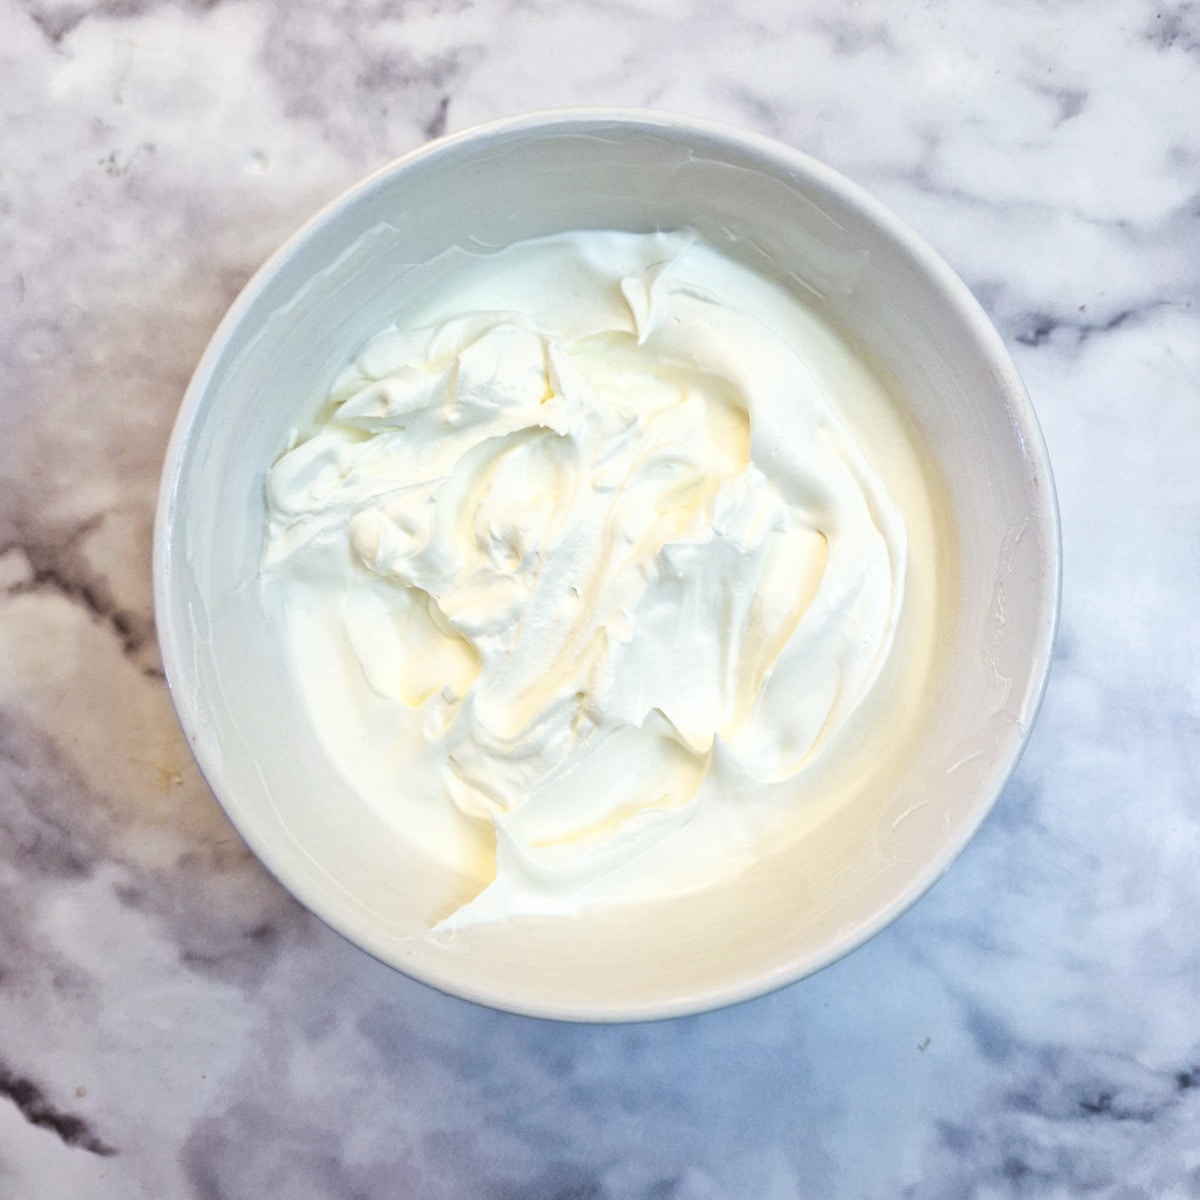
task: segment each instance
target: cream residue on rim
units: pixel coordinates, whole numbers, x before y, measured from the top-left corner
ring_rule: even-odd
[[[882,753],[890,706],[912,703],[932,651],[934,522],[917,454],[880,382],[828,325],[790,293],[686,233],[575,232],[518,244],[491,255],[457,259],[442,281],[405,306],[402,322],[362,347],[311,425],[271,468],[261,591],[287,638],[298,691],[325,751],[363,801],[388,814],[419,849],[472,882],[444,927],[651,899],[702,886],[738,870],[799,822],[820,794],[863,775],[855,756]],[[907,662],[888,664],[897,643]]]

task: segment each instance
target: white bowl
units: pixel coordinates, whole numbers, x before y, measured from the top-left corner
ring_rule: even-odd
[[[155,603],[165,669],[182,726],[212,790],[252,850],[300,901],[349,939],[390,965],[450,993],[520,1013],[580,1020],[646,1019],[695,1012],[751,997],[807,975],[852,950],[905,910],[945,871],[984,819],[1019,758],[1044,691],[1057,617],[1061,557],[1056,505],[1045,448],[1026,394],[1002,343],[967,289],[933,251],[876,201],[835,172],[780,144],[699,121],[647,112],[591,110],[537,114],[492,124],[432,144],[378,171],[321,212],[263,266],[222,321],[190,384],[168,449],[155,530]],[[497,245],[579,227],[645,230],[683,226],[756,257],[825,298],[820,309],[892,372],[943,478],[960,545],[955,617],[919,729],[887,792],[841,807],[834,817],[759,862],[733,883],[640,910],[490,926],[447,940],[421,936],[449,890],[445,873],[414,853],[399,831],[354,798],[321,753],[286,682],[278,638],[256,596],[265,522],[264,473],[285,442],[301,396],[321,396],[359,344],[394,318],[387,297],[406,269],[456,244]]]

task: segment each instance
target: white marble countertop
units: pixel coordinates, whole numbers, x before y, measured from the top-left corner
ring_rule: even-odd
[[[1194,3],[932,3],[651,0],[308,0],[9,0],[0,16],[0,1198],[471,1197],[552,1200],[887,1197],[1195,1197],[1200,1195],[1200,11]],[[1046,432],[1063,508],[1065,584],[1061,638],[1043,714],[1019,771],[969,851],[923,902],[866,947],[813,979],[733,1010],[643,1027],[572,1027],[492,1013],[435,993],[380,966],[307,915],[248,854],[198,776],[177,730],[156,654],[148,564],[152,510],[165,441],[188,376],[221,314],[264,256],[313,210],[371,168],[445,130],[535,107],[596,103],[649,105],[708,116],[779,137],[846,172],[904,215],[970,283],[1012,348]]]

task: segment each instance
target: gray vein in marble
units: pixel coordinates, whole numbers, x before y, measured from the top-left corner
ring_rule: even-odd
[[[1118,329],[1127,322],[1144,320],[1161,310],[1193,311],[1200,307],[1200,192],[1151,222],[1097,217],[1081,211],[1064,210],[1040,201],[998,203],[961,185],[944,186],[933,181],[928,163],[890,177],[911,187],[920,198],[967,209],[976,222],[993,219],[1004,233],[1050,220],[1075,222],[1090,235],[1104,239],[1116,257],[1141,263],[1141,271],[1125,282],[1101,269],[1077,303],[1059,287],[1041,296],[1031,296],[1017,285],[1011,274],[1005,280],[963,273],[970,287],[1005,336],[1023,345],[1040,346],[1058,331],[1071,335],[1069,344],[1077,347],[1092,337]]]
[[[20,0],[20,6],[52,45],[56,48],[86,20],[125,19],[143,16],[169,0],[102,0],[88,4],[43,2],[39,0]],[[223,0],[182,0],[187,6],[202,12],[216,7]]]
[[[1090,95],[1087,89],[1079,87],[1052,87],[1036,81],[1032,81],[1028,84],[1034,91],[1051,99],[1055,104],[1057,111],[1053,125],[1056,129],[1066,122],[1078,117],[1085,111]]]
[[[451,99],[450,95],[443,95],[438,102],[433,114],[424,126],[423,131],[426,137],[432,139],[442,136],[446,131]]]
[[[1173,307],[1186,310],[1191,307],[1191,301],[1172,301],[1162,300],[1123,309],[1102,320],[1089,320],[1086,316],[1088,305],[1079,305],[1076,316],[1064,317],[1044,312],[1031,313],[1014,319],[1010,316],[1006,322],[1006,330],[1016,342],[1029,347],[1038,347],[1059,334],[1068,335],[1075,345],[1081,345],[1093,337],[1114,331],[1131,322],[1137,322],[1162,309]]]
[[[957,1159],[964,1166],[943,1175],[939,1188],[909,1190],[904,1195],[945,1197],[980,1194],[984,1181],[1014,1195],[1154,1195],[1154,1188],[1122,1191],[1121,1181],[1134,1172],[1168,1190],[1177,1176],[1170,1146],[1184,1159],[1200,1110],[1193,1094],[1194,1068],[1174,1074],[1147,1071],[1137,1064],[1105,1054],[1043,1048],[1032,1063],[1019,1065],[999,1105],[981,1121],[941,1120],[938,1133],[948,1159]],[[1162,1154],[1144,1154],[1146,1132],[1153,1124]]]
[[[332,57],[324,52],[331,17],[322,11],[281,4],[273,10],[270,29],[263,45],[263,62],[289,117],[314,123],[325,141],[353,146],[387,147],[387,129],[395,111],[403,111],[427,139],[445,133],[453,92],[480,54],[479,48],[461,45],[415,52],[405,34],[408,8],[383,8],[368,16],[352,7],[331,19],[351,53],[345,57]]]
[[[6,586],[0,583],[4,590],[14,595],[51,591],[83,607],[93,619],[110,630],[127,656],[136,660],[154,641],[153,619],[147,614],[121,607],[114,599],[108,580],[90,567],[79,551],[80,543],[98,528],[103,517],[95,515],[68,532],[56,545],[38,540],[26,540],[19,531],[11,541],[0,543],[0,559],[10,555],[21,555],[29,565],[29,574]],[[149,677],[162,679],[163,673],[159,665],[143,664],[138,668]]]
[[[1191,55],[1200,55],[1200,7],[1192,0],[1185,0],[1185,2],[1173,5],[1158,5],[1153,19],[1145,28],[1145,36],[1159,51],[1166,51],[1176,49]]]
[[[4,837],[0,853],[9,864],[41,879],[76,879],[90,874],[99,846],[79,828],[70,792],[64,797],[54,752],[31,735],[22,736],[19,719],[0,711],[0,775],[5,785],[0,816],[0,832]],[[14,962],[10,959],[4,965],[11,985]],[[9,911],[20,912],[21,903],[16,897]]]
[[[855,22],[851,11],[834,16],[821,16],[813,23],[813,27],[828,38],[832,49],[836,55],[852,57],[874,48],[880,49],[894,56],[897,51],[885,21]]]
[[[10,1100],[30,1124],[50,1131],[69,1147],[76,1147],[102,1157],[112,1157],[118,1153],[117,1149],[107,1144],[94,1132],[86,1121],[55,1106],[32,1080],[16,1074],[0,1061],[0,1097]]]
[[[1142,249],[1162,240],[1173,232],[1186,234],[1189,241],[1196,240],[1195,221],[1200,214],[1200,192],[1191,193],[1179,204],[1150,220],[1137,220],[1127,217],[1097,215],[1082,206],[1065,207],[1046,200],[1029,197],[1018,199],[993,197],[971,188],[966,181],[944,182],[937,177],[936,158],[942,135],[935,129],[921,131],[924,152],[918,165],[896,170],[879,172],[880,178],[909,184],[917,192],[980,212],[1004,210],[1020,220],[1043,219],[1052,216],[1068,217],[1090,226],[1122,235]]]

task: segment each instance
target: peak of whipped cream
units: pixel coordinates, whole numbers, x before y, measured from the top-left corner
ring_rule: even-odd
[[[318,736],[371,803],[390,805],[431,853],[479,880],[478,895],[441,922],[447,928],[523,915],[558,915],[655,891],[699,884],[753,850],[753,821],[738,823],[739,798],[785,785],[815,764],[872,687],[891,650],[905,596],[906,528],[898,508],[844,423],[813,356],[845,351],[797,299],[683,231],[648,235],[582,231],[521,243],[478,261],[426,304],[416,320],[378,334],[343,372],[313,428],[272,466],[261,586],[283,610],[301,692]],[[695,868],[673,861],[673,844]]]

